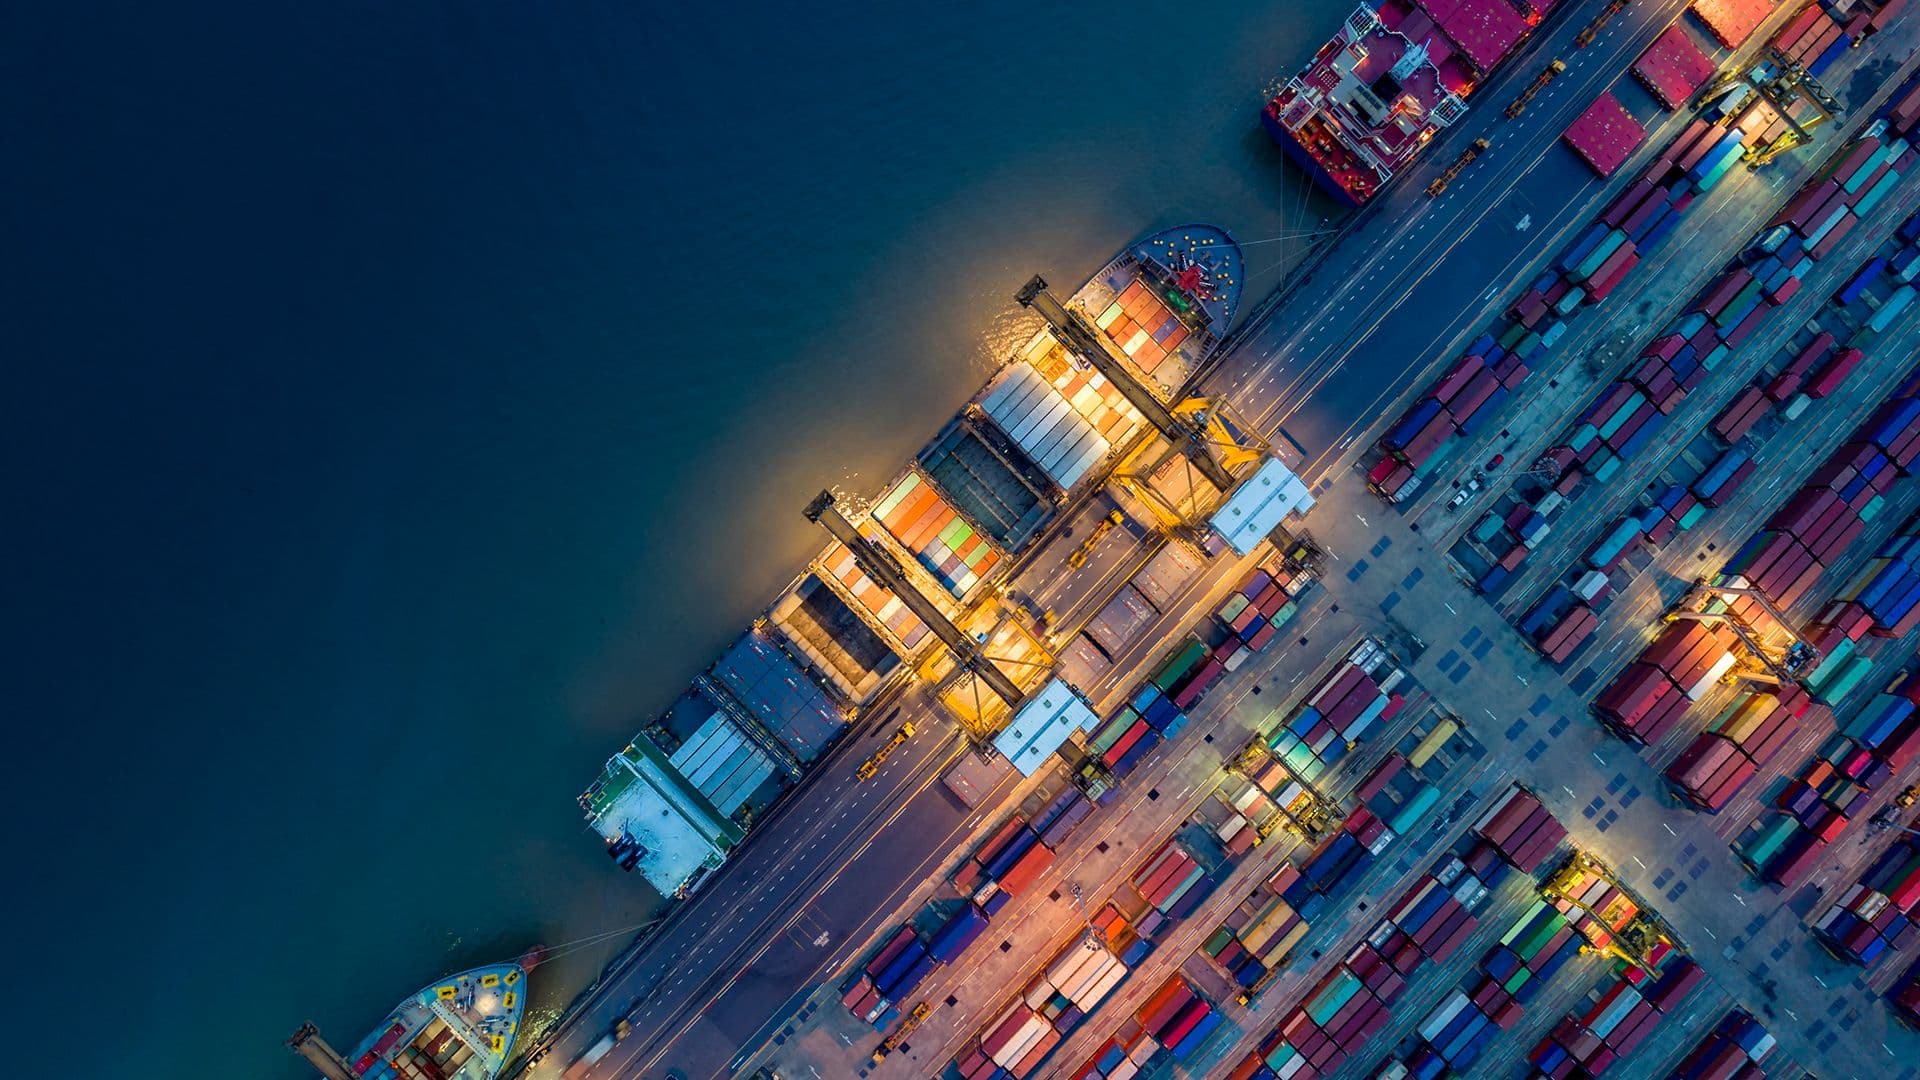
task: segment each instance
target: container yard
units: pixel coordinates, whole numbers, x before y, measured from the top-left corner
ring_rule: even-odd
[[[1268,132],[1342,202],[1437,214],[1493,177],[1469,170],[1422,204],[1393,185],[1434,137],[1521,140],[1569,191],[1562,203],[1513,202],[1471,302],[1342,441],[1302,446],[1288,426],[1332,371],[1300,368],[1288,407],[1239,409],[1255,344],[1305,341],[1261,317],[1236,339],[1242,254],[1220,229],[1183,225],[1134,244],[1062,302],[1031,285],[1019,295],[1046,323],[890,483],[815,503],[828,542],[744,642],[622,753],[582,801],[596,830],[656,887],[712,905],[757,903],[742,874],[776,889],[767,932],[700,991],[651,990],[620,1014],[648,1033],[602,1078],[689,1063],[742,1075],[1132,1078],[1911,1075],[1920,1050],[1910,805],[1920,747],[1920,491],[1906,482],[1920,453],[1920,324],[1911,318],[1920,259],[1915,33],[1891,4],[1702,3],[1658,18],[1638,5],[1408,3],[1360,10],[1265,110]],[[1560,57],[1517,110],[1481,109]],[[1367,94],[1419,107],[1377,124]],[[1861,99],[1815,116],[1838,89]],[[690,956],[715,934],[683,929]]]

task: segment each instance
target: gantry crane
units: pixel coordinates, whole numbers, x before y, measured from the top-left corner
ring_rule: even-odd
[[[1792,629],[1793,625],[1760,590],[1747,586],[1713,585],[1701,581],[1681,601],[1679,608],[1666,616],[1667,621],[1697,621],[1710,624],[1721,623],[1731,628],[1739,640],[1764,668],[1764,672],[1743,672],[1742,677],[1754,682],[1787,684],[1819,660],[1819,650],[1799,639]],[[1789,634],[1791,641],[1783,651],[1765,646],[1762,633],[1734,614],[1730,606],[1722,611],[1698,610],[1701,600],[1707,597],[1722,598],[1747,598],[1755,601],[1777,626]]]
[[[1828,90],[1803,65],[1769,46],[1742,63],[1717,74],[1700,93],[1697,100],[1708,103],[1737,84],[1744,84],[1777,112],[1787,129],[1771,141],[1748,148],[1743,156],[1751,168],[1757,169],[1790,150],[1811,141],[1811,129],[1843,117],[1844,109]],[[1814,115],[1803,121],[1792,116],[1792,108],[1803,100],[1813,107]]]
[[[807,519],[822,526],[851,553],[863,571],[900,600],[952,651],[961,666],[988,684],[1012,708],[1025,696],[1012,679],[984,654],[977,642],[953,623],[942,609],[926,598],[890,553],[864,536],[838,508],[832,491],[823,491],[804,508]]]
[[[1233,468],[1260,458],[1259,449],[1245,445],[1231,432],[1205,398],[1193,397],[1169,408],[1133,375],[1104,339],[1085,319],[1052,296],[1043,277],[1036,275],[1016,293],[1016,301],[1042,315],[1066,350],[1082,358],[1116,387],[1155,429],[1181,450],[1215,488],[1224,493],[1234,486]]]

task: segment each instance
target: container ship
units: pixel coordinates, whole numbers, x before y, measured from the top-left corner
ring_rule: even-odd
[[[866,549],[879,551],[901,576],[890,583],[875,579],[841,539],[832,539],[741,638],[605,767],[578,802],[614,860],[668,896],[691,894],[726,859],[759,815],[841,736],[864,705],[909,672],[930,683],[936,697],[977,731],[997,731],[1013,706],[1006,693],[1030,694],[1057,659],[996,588],[1073,497],[1101,485],[1123,462],[1155,448],[1156,431],[1126,394],[1047,328],[1019,347],[983,389],[877,495],[835,495],[833,502]],[[1224,230],[1192,223],[1155,233],[1123,249],[1065,302],[1138,387],[1171,408],[1203,361],[1216,351],[1238,311],[1245,283],[1242,250]],[[1008,657],[1017,687],[988,686],[953,661],[924,617],[934,610],[996,657]],[[1177,477],[1167,483],[1169,503],[1196,497]]]
[[[1264,108],[1262,122],[1268,132],[1320,187],[1347,208],[1362,206],[1417,157],[1438,131],[1455,123],[1465,114],[1468,97],[1543,19],[1555,0],[1387,0],[1376,7],[1361,6]]]
[[[528,969],[519,961],[474,968],[430,984],[400,1003],[345,1061],[351,1074],[364,1080],[492,1080],[500,1074],[514,1046],[525,1007],[524,981]]]

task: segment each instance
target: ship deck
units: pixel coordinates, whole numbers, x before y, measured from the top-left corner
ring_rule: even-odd
[[[490,1080],[499,1074],[513,1048],[525,1009],[525,970],[518,962],[473,968],[427,986],[400,1004],[348,1059],[352,1068],[366,1080]]]

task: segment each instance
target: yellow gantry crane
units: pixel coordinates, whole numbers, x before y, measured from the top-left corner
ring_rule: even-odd
[[[1787,127],[1771,140],[1748,147],[1743,156],[1750,168],[1759,168],[1792,149],[1812,142],[1812,129],[1844,117],[1844,108],[1805,66],[1768,46],[1738,65],[1718,73],[1699,94],[1697,100],[1705,104],[1742,85],[1776,111]],[[1803,104],[1811,109],[1811,115],[1795,117],[1795,110]]]

